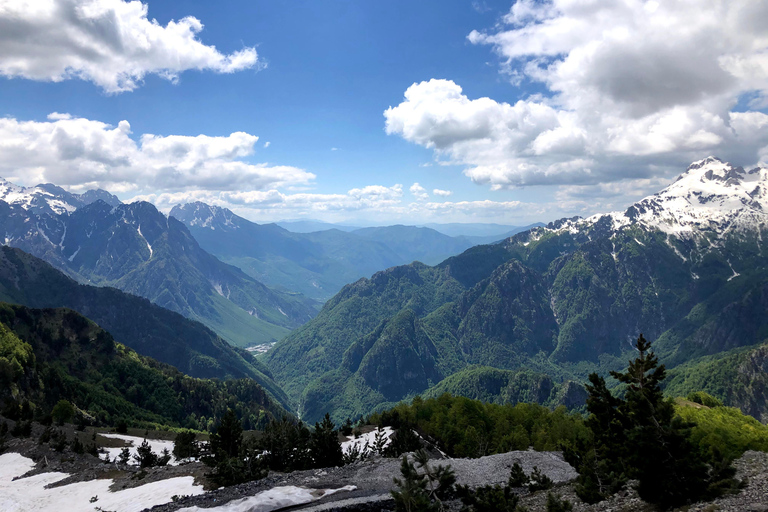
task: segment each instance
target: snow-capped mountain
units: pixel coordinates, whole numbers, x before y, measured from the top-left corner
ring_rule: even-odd
[[[636,226],[649,231],[658,230],[682,240],[694,240],[713,235],[721,236],[726,234],[744,231],[763,231],[768,223],[768,168],[762,166],[747,170],[722,161],[713,156],[693,163],[676,181],[661,191],[634,204],[625,211],[564,220],[552,223],[540,231],[534,229],[530,234],[535,238],[540,237],[543,231],[582,233],[596,227],[618,231],[623,228]]]
[[[73,194],[53,184],[41,184],[34,187],[25,187],[16,185],[0,177],[0,200],[12,205],[20,206],[24,209],[38,213],[52,213],[58,215],[72,213],[78,208],[94,202],[98,200],[102,200],[114,207],[122,202],[117,197],[103,190],[90,190],[82,194]]]
[[[228,209],[206,204],[200,201],[174,206],[170,213],[170,215],[185,223],[188,227],[193,227],[206,228],[214,231],[218,229],[227,231],[239,229],[241,219]]]

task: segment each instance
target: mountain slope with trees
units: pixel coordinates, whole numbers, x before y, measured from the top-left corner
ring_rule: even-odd
[[[580,219],[566,219],[516,235],[500,244],[474,247],[434,267],[416,264],[393,268],[345,287],[311,322],[291,334],[264,357],[279,382],[310,420],[329,403],[355,415],[420,392],[472,364],[515,371],[523,367],[548,375],[557,382],[584,380],[591,370],[623,369],[633,341],[640,332],[657,343],[659,357],[675,365],[694,357],[757,343],[765,339],[763,290],[768,278],[768,252],[762,241],[768,239],[768,169],[758,168],[747,171],[710,157],[694,164],[666,189],[629,207],[626,211]],[[399,390],[399,397],[379,395],[381,383],[346,365],[348,349],[371,367],[385,367],[397,353],[396,347],[413,347],[426,376]],[[400,318],[409,309],[414,317],[414,329],[400,329],[397,336],[379,336],[381,326]],[[402,371],[387,378],[408,382]],[[435,351],[415,349],[433,346]]]
[[[193,377],[226,379],[235,378],[252,378],[287,407],[287,397],[274,382],[268,369],[246,351],[234,348],[205,326],[151,303],[146,299],[130,295],[113,288],[91,286],[79,284],[41,260],[22,251],[7,246],[0,248],[0,300],[37,308],[50,308],[67,307],[84,315],[112,334],[117,341],[141,354],[170,365]]]
[[[273,400],[267,391],[249,378],[224,381],[191,378],[169,366],[140,355],[113,340],[111,335],[83,316],[69,309],[34,309],[0,303],[0,398],[5,416],[18,420],[46,416],[60,400],[66,400],[96,422],[113,426],[123,421],[137,425],[166,425],[208,430],[230,409],[234,410],[249,428],[263,427],[270,419],[285,414],[285,410]]]

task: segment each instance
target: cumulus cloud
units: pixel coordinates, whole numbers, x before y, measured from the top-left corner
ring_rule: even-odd
[[[747,166],[768,155],[768,115],[758,110],[768,96],[768,35],[761,20],[768,19],[768,3],[745,0],[685,0],[677,2],[595,0],[590,2],[518,0],[497,28],[487,32],[474,31],[467,36],[471,43],[490,45],[502,59],[502,70],[514,85],[541,84],[545,94],[531,95],[512,104],[487,98],[470,98],[451,80],[431,80],[411,85],[400,104],[385,111],[386,132],[431,149],[450,162],[466,165],[465,174],[476,182],[498,189],[538,185],[583,185],[626,179],[644,179],[682,167],[694,160],[713,153]],[[734,111],[736,103],[747,97],[752,110]]]
[[[154,74],[175,82],[180,73],[187,70],[208,70],[220,73],[230,73],[260,66],[256,50],[249,46],[230,54],[223,54],[213,46],[203,44],[197,37],[203,28],[202,22],[191,16],[161,26],[156,20],[147,18],[147,5],[137,1],[109,0],[42,0],[31,2],[20,0],[6,0],[0,6],[0,75],[55,82],[75,78],[91,81],[110,94],[134,90],[147,74]]]
[[[262,190],[285,185],[308,183],[314,179],[314,175],[302,169],[289,166],[249,163],[245,159],[252,156],[259,137],[243,132],[236,132],[226,136],[214,137],[203,135],[191,136],[143,134],[134,141],[128,121],[120,121],[116,127],[101,122],[53,112],[47,122],[21,121],[11,118],[0,119],[0,175],[17,180],[27,185],[50,182],[75,190],[97,187],[106,188],[116,193],[141,190],[176,191],[200,189],[233,191]]]
[[[424,187],[423,187],[416,181],[409,189],[410,192],[417,200],[422,201],[429,199],[429,194]]]
[[[452,191],[439,189],[433,189],[433,194],[437,196],[443,197],[447,197],[452,195],[453,193]]]

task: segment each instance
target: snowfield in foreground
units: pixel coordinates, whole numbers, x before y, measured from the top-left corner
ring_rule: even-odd
[[[233,501],[218,507],[208,508],[190,507],[181,509],[176,512],[268,512],[283,508],[307,504],[338,492],[352,491],[357,488],[351,484],[337,489],[311,489],[293,486],[276,487],[259,493],[251,497]]]
[[[0,510],[7,512],[26,512],[30,511],[43,512],[93,512],[98,508],[112,512],[139,512],[143,509],[170,502],[173,495],[198,495],[204,492],[202,486],[195,485],[193,476],[178,477],[150,483],[138,487],[112,492],[109,489],[114,480],[104,479],[81,482],[46,489],[46,486],[67,478],[69,474],[57,472],[44,473],[24,478],[14,479],[35,468],[35,464],[32,460],[17,453],[0,454]]]

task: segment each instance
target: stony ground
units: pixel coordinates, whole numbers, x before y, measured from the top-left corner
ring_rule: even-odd
[[[316,488],[336,488],[351,484],[357,486],[358,490],[331,496],[322,502],[289,509],[305,512],[375,512],[393,510],[393,503],[388,491],[393,488],[392,478],[399,475],[399,460],[379,459],[337,468],[271,475],[264,480],[211,492],[206,495],[187,499],[178,503],[156,507],[152,512],[171,512],[186,506],[212,507],[280,485],[292,485]],[[607,501],[592,505],[582,503],[576,495],[571,481],[576,475],[572,468],[564,462],[558,453],[525,451],[503,454],[474,459],[448,459],[435,461],[436,464],[451,465],[456,474],[458,483],[473,486],[505,483],[512,463],[519,462],[528,473],[536,466],[556,482],[554,489],[530,494],[521,489],[521,503],[532,512],[546,511],[547,494],[551,492],[572,503],[574,512],[659,512],[655,507],[642,501],[630,486]],[[679,509],[678,512],[768,512],[768,453],[748,452],[735,463],[738,470],[738,478],[747,480],[747,486],[739,494],[724,497],[709,503],[701,503]],[[450,510],[457,511],[462,507],[459,501],[449,503]]]
[[[319,489],[339,488],[348,485],[355,485],[357,490],[335,494],[315,503],[289,509],[305,512],[377,512],[393,509],[393,502],[389,493],[394,487],[393,478],[400,475],[400,460],[376,458],[338,468],[303,471],[286,474],[272,472],[263,480],[212,491],[201,496],[184,498],[177,502],[155,507],[152,512],[174,512],[181,508],[192,506],[204,508],[213,507],[275,487],[288,485]],[[574,512],[657,512],[655,508],[641,500],[631,487],[601,503],[593,505],[583,504],[575,494],[571,481],[577,474],[556,452],[517,451],[474,459],[450,459],[434,460],[433,464],[450,465],[456,474],[458,483],[475,487],[483,485],[505,483],[512,465],[518,461],[528,474],[537,467],[557,484],[550,492],[572,502]],[[31,473],[58,471],[72,474],[64,483],[102,478],[115,479],[114,489],[138,486],[150,482],[183,475],[193,475],[200,483],[205,483],[206,467],[199,463],[142,470],[138,468],[105,463],[90,455],[75,455],[70,451],[56,452],[34,441],[40,432],[34,432],[30,439],[10,439],[5,451],[18,452],[37,461],[39,466]],[[678,512],[768,512],[768,452],[746,452],[735,464],[738,470],[737,477],[747,481],[746,487],[737,495],[726,496],[709,503],[695,504]],[[545,511],[548,490],[530,494],[519,488],[522,503],[532,512]],[[457,501],[449,504],[451,510],[458,511],[461,504]],[[79,435],[91,437],[92,433],[84,432]]]

